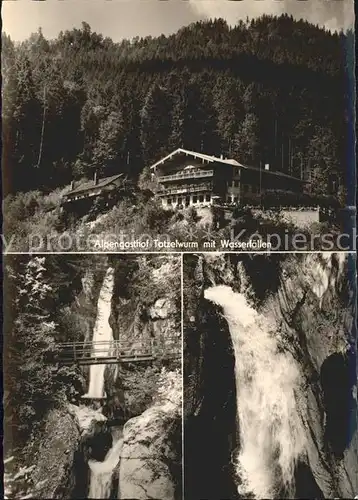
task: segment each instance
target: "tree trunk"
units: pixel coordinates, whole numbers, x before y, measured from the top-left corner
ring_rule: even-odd
[[[37,165],[37,168],[39,168],[41,163],[43,147],[44,131],[45,125],[46,105],[46,87],[44,87],[43,107],[43,115],[42,124],[41,135],[39,153]]]

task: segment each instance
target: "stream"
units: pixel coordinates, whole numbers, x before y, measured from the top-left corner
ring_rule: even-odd
[[[105,499],[110,498],[113,473],[119,463],[123,440],[123,436],[122,427],[114,427],[112,430],[112,447],[108,452],[103,462],[90,459],[88,463],[90,471],[90,479],[88,499]],[[99,296],[97,308],[97,316],[92,339],[93,343],[104,342],[109,342],[100,347],[96,347],[96,357],[104,357],[108,356],[110,349],[110,341],[113,340],[113,333],[109,322],[114,283],[114,272],[113,268],[109,267],[106,272],[102,285]],[[95,364],[90,366],[88,391],[83,397],[90,400],[104,399],[106,396],[104,389],[105,364]]]
[[[110,498],[112,483],[113,471],[118,466],[120,459],[123,442],[123,437],[122,428],[114,428],[112,432],[113,442],[112,448],[108,452],[103,462],[93,460],[89,460],[88,464],[91,472],[89,491],[88,498],[91,499],[106,499]],[[119,493],[117,498],[120,498]]]

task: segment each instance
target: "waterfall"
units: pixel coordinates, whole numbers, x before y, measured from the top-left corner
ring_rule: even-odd
[[[114,269],[109,267],[104,278],[102,286],[100,291],[97,308],[97,316],[93,334],[92,342],[109,342],[100,346],[95,347],[96,351],[96,356],[101,358],[108,356],[110,349],[110,341],[113,340],[113,334],[109,323],[109,319],[111,312],[111,301],[113,292],[114,278]],[[90,365],[89,382],[89,388],[87,394],[82,397],[86,398],[91,398],[96,399],[104,397],[104,382],[105,364]]]
[[[122,429],[114,429],[112,433],[113,441],[112,447],[107,454],[103,462],[99,462],[95,460],[89,460],[88,463],[90,470],[90,483],[88,497],[89,499],[110,498],[113,472],[119,461],[123,441],[123,437]],[[113,268],[109,267],[103,281],[99,296],[97,308],[97,316],[93,334],[93,352],[100,358],[109,356],[113,334],[112,329],[109,323],[114,282],[114,272]],[[104,384],[105,364],[95,364],[90,366],[89,380],[89,388],[87,394],[83,397],[96,399],[105,397],[104,390]],[[95,344],[98,342],[105,342],[102,344]]]
[[[113,472],[119,462],[123,443],[123,434],[122,429],[117,429],[113,431],[113,443],[112,447],[107,454],[104,461],[100,462],[93,460],[89,460],[88,462],[91,473],[90,480],[90,484],[88,498],[91,499],[106,499],[110,498]]]
[[[240,484],[238,488],[239,494],[245,497],[252,495],[256,498],[276,498],[283,486],[292,493],[296,461],[305,450],[305,435],[302,421],[297,409],[296,397],[300,382],[300,373],[293,357],[287,352],[279,352],[277,341],[267,320],[249,305],[243,294],[233,292],[229,286],[213,286],[205,291],[205,298],[222,307],[229,328],[235,355],[235,372],[237,395],[237,409],[240,434],[240,447],[235,465]]]

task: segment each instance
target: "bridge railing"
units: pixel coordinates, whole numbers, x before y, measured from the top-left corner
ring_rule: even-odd
[[[77,361],[89,359],[133,359],[146,358],[175,357],[180,356],[181,351],[179,338],[174,336],[164,339],[156,339],[128,341],[117,340],[105,341],[93,341],[65,343],[57,344],[62,351],[59,357],[60,361]]]

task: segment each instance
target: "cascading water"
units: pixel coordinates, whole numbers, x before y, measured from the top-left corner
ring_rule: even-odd
[[[114,272],[113,268],[109,267],[104,278],[99,296],[97,310],[97,316],[92,339],[96,352],[96,356],[100,358],[107,357],[110,350],[110,341],[113,340],[113,334],[112,329],[109,323],[109,319],[111,312],[111,304],[114,282]],[[104,397],[104,380],[105,364],[90,365],[89,382],[89,388],[87,393],[82,397],[92,399],[99,399]],[[94,344],[98,342],[105,342],[102,344]]]
[[[111,310],[111,305],[114,283],[114,268],[108,267],[99,295],[97,310],[97,316],[93,334],[93,351],[95,351],[97,357],[102,358],[108,356],[113,338],[113,333],[109,321]],[[94,460],[89,460],[88,464],[91,472],[88,498],[92,499],[103,498],[109,498],[111,490],[113,472],[119,461],[122,447],[122,429],[117,428],[112,431],[113,444],[103,462],[99,462]],[[87,393],[83,398],[94,399],[100,399],[105,397],[104,390],[104,384],[105,364],[95,364],[90,366],[89,381],[89,388]]]
[[[123,437],[122,429],[115,429],[112,434],[113,440],[113,444],[103,462],[99,462],[94,460],[89,460],[88,464],[91,472],[90,484],[88,498],[91,499],[106,499],[110,498],[113,472],[119,462],[123,443]],[[117,498],[120,498],[118,493]]]
[[[240,482],[238,493],[244,497],[252,494],[255,498],[275,498],[283,487],[288,491],[292,490],[296,461],[305,450],[305,435],[301,418],[297,409],[296,396],[300,383],[300,373],[291,353],[279,352],[277,340],[270,330],[268,322],[250,306],[243,294],[233,292],[229,286],[219,285],[205,290],[205,298],[222,307],[228,324],[235,353],[235,371],[237,394],[237,408],[240,433],[240,448],[235,466]]]

